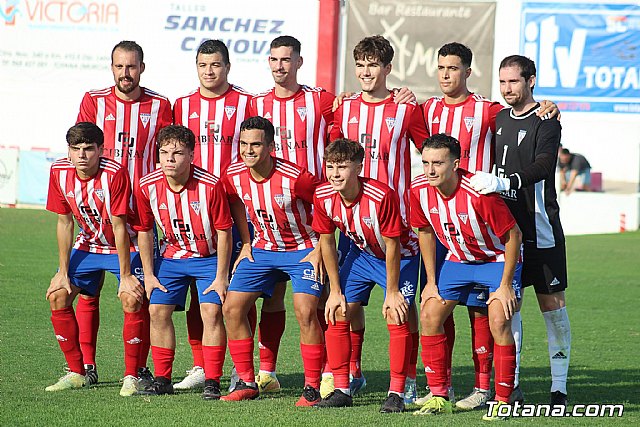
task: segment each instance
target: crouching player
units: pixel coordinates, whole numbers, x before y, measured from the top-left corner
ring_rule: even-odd
[[[80,122],[68,130],[66,137],[68,145],[68,158],[57,160],[51,167],[47,204],[47,209],[58,214],[57,229],[57,239],[59,251],[59,269],[53,278],[46,293],[52,312],[51,319],[56,337],[67,361],[69,372],[55,384],[47,387],[45,391],[57,391],[85,386],[85,371],[80,348],[78,326],[72,304],[78,294],[96,296],[105,270],[112,273],[119,278],[119,295],[124,313],[123,331],[125,370],[120,396],[129,396],[137,392],[137,373],[140,363],[138,355],[143,333],[143,315],[141,308],[145,289],[131,272],[141,270],[140,258],[130,238],[135,235],[127,225],[127,220],[132,218],[133,212],[129,209],[130,187],[127,170],[117,163],[102,156],[104,139],[103,132],[94,123]],[[81,231],[73,244],[73,216]]]
[[[339,138],[325,149],[326,175],[329,182],[317,187],[314,200],[314,230],[320,233],[320,245],[331,288],[330,294],[325,307],[326,318],[329,325],[326,333],[328,361],[334,376],[335,390],[315,406],[320,407],[352,406],[352,400],[349,384],[349,366],[351,350],[350,337],[350,316],[361,306],[367,306],[371,291],[377,282],[386,292],[382,311],[390,333],[389,350],[391,380],[388,394],[379,411],[383,413],[400,412],[404,411],[404,390],[412,344],[408,321],[409,308],[414,301],[419,265],[417,237],[401,218],[399,196],[387,185],[371,178],[359,178],[363,167],[364,149],[357,142]],[[354,242],[339,271],[338,266],[335,233],[337,227]]]
[[[485,286],[489,289],[488,308],[490,327],[494,340],[495,385],[497,405],[492,405],[493,412],[483,418],[489,420],[496,419],[499,405],[508,404],[513,387],[515,371],[515,347],[510,325],[519,298],[521,267],[520,258],[521,232],[506,205],[498,195],[484,196],[474,191],[468,182],[472,174],[459,168],[460,146],[455,138],[442,134],[437,134],[425,140],[422,153],[424,174],[413,181],[411,187],[411,224],[419,230],[419,242],[427,274],[427,283],[421,295],[422,357],[429,387],[433,395],[415,415],[451,413],[452,405],[448,400],[447,385],[448,357],[443,324],[458,302],[465,301],[475,285]],[[449,251],[437,281],[435,274],[435,250],[436,236]]]
[[[157,140],[159,152],[160,168],[141,178],[136,194],[139,218],[139,242],[145,280],[145,286],[150,302],[152,357],[155,369],[155,381],[139,393],[151,395],[172,394],[171,376],[176,346],[172,312],[184,309],[187,291],[192,280],[196,282],[203,325],[203,346],[205,385],[202,397],[207,400],[220,399],[220,382],[226,349],[226,335],[222,315],[222,308],[227,288],[232,239],[231,234],[232,220],[225,194],[215,176],[192,164],[195,139],[193,132],[186,127],[173,125],[164,128],[159,132]],[[153,232],[154,220],[158,223],[164,235],[160,249],[161,257],[153,262]]]
[[[254,399],[259,395],[253,362],[254,341],[249,324],[248,315],[250,309],[261,295],[271,296],[278,277],[284,273],[290,275],[293,291],[293,306],[300,328],[300,348],[304,367],[305,387],[296,406],[310,406],[320,401],[319,387],[324,355],[324,340],[317,314],[317,306],[323,285],[317,280],[321,261],[317,236],[311,226],[311,214],[314,191],[318,184],[317,179],[307,171],[292,163],[272,156],[275,145],[273,125],[266,119],[257,116],[246,119],[240,126],[240,154],[243,161],[231,164],[222,179],[231,204],[243,204],[255,230],[253,247],[246,245],[241,250],[224,307],[224,313],[229,339],[229,351],[238,374],[239,379],[234,390],[221,399],[231,401]]]

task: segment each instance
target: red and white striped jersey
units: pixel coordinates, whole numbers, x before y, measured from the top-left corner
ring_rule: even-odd
[[[465,101],[457,104],[447,104],[442,97],[433,97],[429,99],[421,106],[426,124],[430,135],[444,133],[455,138],[460,142],[461,150],[460,167],[471,172],[481,171],[490,173],[493,166],[494,144],[493,137],[496,130],[495,126],[497,113],[504,108],[500,103],[493,102],[477,94],[470,94]]]
[[[385,259],[386,253],[386,246],[382,236],[392,238],[399,237],[402,257],[417,256],[419,249],[416,235],[403,221],[400,215],[400,205],[397,193],[388,186],[378,181],[367,178],[359,178],[361,186],[360,192],[352,204],[347,207],[338,192],[332,188],[331,184],[325,183],[316,188],[314,199],[314,206],[313,229],[320,234],[326,234],[333,233],[337,227],[347,236],[362,250],[380,259]]]
[[[135,191],[139,218],[139,230],[147,231],[153,228],[154,221],[159,224],[164,235],[160,247],[162,257],[178,259],[214,256],[217,250],[217,237],[216,230],[225,230],[232,227],[233,223],[225,193],[218,183],[219,179],[201,168],[192,165],[189,179],[180,192],[174,192],[170,187],[162,170],[158,169],[143,177]]]
[[[182,125],[192,130],[196,137],[193,164],[202,168],[216,176],[220,176],[230,164],[240,161],[239,152],[239,145],[240,125],[249,115],[249,108],[252,95],[237,86],[230,85],[229,89],[221,96],[213,98],[204,97],[198,89],[185,96],[179,98],[175,101],[173,109],[173,120],[175,125]]]
[[[50,168],[50,176],[46,209],[52,212],[64,215],[72,213],[80,229],[74,245],[75,249],[102,254],[116,254],[117,250],[112,223],[112,216],[127,215],[129,221],[134,214],[128,206],[131,190],[126,169],[114,161],[101,157],[97,175],[86,180],[79,178],[73,165],[68,159],[64,158],[55,161]],[[135,251],[135,233],[127,226],[132,244],[130,250]]]
[[[231,200],[238,198],[243,201],[255,231],[253,246],[257,248],[274,251],[292,251],[312,248],[318,245],[317,235],[312,228],[312,207],[314,191],[319,184],[318,179],[306,170],[286,160],[274,158],[274,167],[269,177],[259,182],[252,177],[249,169],[241,162],[232,164],[222,178],[225,189]]]
[[[328,127],[333,118],[332,107],[335,96],[321,88],[314,88],[303,85],[292,97],[282,98],[277,97],[274,89],[256,96],[251,100],[251,116],[261,116],[271,121],[275,129],[275,156],[289,161],[306,169],[318,178],[323,177],[323,157],[327,137]]]
[[[154,169],[157,161],[156,150],[156,139],[158,131],[172,122],[170,101],[165,97],[149,89],[142,88],[142,95],[135,101],[125,101],[118,98],[113,87],[90,91],[85,94],[80,106],[77,122],[93,122],[104,131],[104,156],[114,160],[123,165],[128,171],[131,184],[136,185],[139,179]]]
[[[375,179],[388,185],[400,195],[401,216],[408,222],[408,190],[411,180],[410,137],[419,150],[424,140],[428,135],[421,111],[415,103],[396,104],[392,97],[377,103],[364,102],[360,93],[349,98],[345,98],[342,105],[336,110],[331,131],[331,141],[343,137],[359,142],[365,148],[365,155],[362,176]]]
[[[437,237],[448,250],[447,259],[455,262],[504,261],[505,244],[505,234],[517,223],[505,203],[498,194],[480,195],[470,186],[469,179],[473,174],[463,170],[458,170],[459,184],[450,198],[443,197],[436,188],[431,186],[424,175],[415,178],[411,185],[411,226],[419,228],[431,225]]]

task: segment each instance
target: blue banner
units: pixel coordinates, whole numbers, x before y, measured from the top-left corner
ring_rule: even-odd
[[[41,151],[20,151],[18,166],[18,203],[45,205],[48,191],[49,173],[51,165],[55,160],[66,156],[66,153],[57,153]]]
[[[536,99],[550,99],[557,103],[562,111],[640,113],[640,6],[619,4],[592,4],[524,2],[522,8],[522,20],[520,39],[520,53],[536,61],[537,71],[535,93]]]

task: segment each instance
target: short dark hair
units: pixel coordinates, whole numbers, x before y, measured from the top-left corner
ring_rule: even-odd
[[[160,130],[157,137],[157,147],[160,148],[168,143],[169,141],[174,140],[182,144],[192,151],[195,149],[195,135],[189,128],[179,125],[169,125]]]
[[[291,47],[293,51],[299,55],[301,54],[301,44],[299,40],[292,36],[284,35],[285,36],[280,36],[273,39],[270,45],[270,49],[273,49],[281,47]]]
[[[72,146],[80,144],[91,144],[95,143],[99,147],[104,144],[104,136],[103,132],[96,124],[89,122],[79,122],[68,130],[66,134],[66,139],[68,146]]]
[[[370,36],[363,39],[354,47],[353,54],[355,61],[374,58],[378,60],[385,66],[392,62],[394,55],[394,50],[389,41],[380,35]]]
[[[113,62],[113,55],[116,49],[121,49],[125,51],[132,52],[136,52],[140,63],[144,62],[144,56],[143,51],[140,45],[139,45],[134,41],[129,41],[125,40],[120,42],[113,47],[111,54],[112,64]]]
[[[571,154],[570,150],[566,148],[562,148],[561,150],[561,154],[569,155]]]
[[[247,130],[260,130],[264,131],[265,138],[265,142],[268,144],[275,141],[274,140],[275,131],[272,123],[268,120],[260,116],[254,116],[250,117],[242,122],[240,128],[240,132]]]
[[[324,162],[338,163],[350,161],[356,163],[362,163],[364,158],[364,149],[358,142],[344,138],[339,138],[332,142],[325,148],[324,155]]]
[[[520,68],[520,74],[527,82],[532,76],[536,76],[536,67],[534,61],[524,56],[518,55],[513,55],[505,57],[500,64],[499,69],[516,66]]]
[[[460,159],[461,153],[461,149],[459,141],[455,138],[451,136],[447,135],[443,133],[439,133],[431,136],[424,141],[422,148],[423,152],[426,148],[435,149],[447,148],[449,152],[453,159]]]
[[[220,40],[214,40],[210,39],[203,41],[197,49],[196,62],[199,54],[213,54],[218,53],[222,56],[224,64],[229,64],[229,52],[227,46]]]
[[[473,55],[471,50],[466,46],[460,43],[456,42],[452,42],[444,45],[438,50],[438,56],[442,56],[445,57],[450,55],[459,57],[462,64],[466,67],[470,67],[471,65]]]

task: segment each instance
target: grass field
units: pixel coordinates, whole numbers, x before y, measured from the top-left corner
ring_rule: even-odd
[[[419,418],[406,414],[381,415],[378,410],[388,384],[387,331],[379,313],[382,293],[376,291],[368,313],[363,365],[368,384],[363,394],[355,398],[355,407],[335,410],[296,409],[294,404],[300,394],[303,379],[295,320],[290,309],[278,367],[283,390],[279,395],[241,404],[202,401],[198,392],[151,398],[121,398],[118,394],[123,367],[121,333],[122,317],[113,277],[106,282],[101,301],[101,324],[97,359],[101,381],[98,387],[58,393],[45,393],[44,388],[61,376],[64,359],[52,332],[49,309],[44,294],[57,263],[54,214],[33,210],[0,209],[0,382],[0,425],[50,426],[175,425],[326,425],[414,425],[418,424],[479,425],[482,412],[456,413],[451,417]],[[640,243],[640,232],[623,234],[573,237],[568,239],[570,287],[567,294],[573,339],[569,391],[571,404],[612,403],[625,405],[624,417],[615,419],[564,418],[510,419],[511,424],[578,425],[640,425],[640,282],[640,264],[636,258]],[[521,380],[527,403],[547,403],[549,394],[549,367],[544,323],[533,293],[526,294],[523,311],[524,333]],[[457,338],[454,359],[453,383],[458,396],[466,395],[473,386],[473,378],[468,321],[464,310],[456,310]],[[174,377],[179,380],[191,363],[183,313],[176,313],[175,318],[178,341]],[[223,387],[228,384],[228,378],[223,378]],[[418,384],[426,384],[423,375]],[[230,365],[227,357],[226,373]]]

